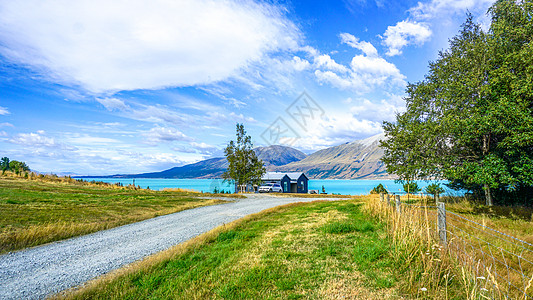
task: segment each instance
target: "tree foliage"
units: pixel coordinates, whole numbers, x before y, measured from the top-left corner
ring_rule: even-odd
[[[403,188],[406,193],[411,194],[415,194],[421,191],[421,190],[417,183],[415,182],[411,182],[403,184]]]
[[[429,64],[429,72],[423,81],[408,85],[406,101],[407,109],[405,113],[398,114],[395,122],[385,122],[384,127],[388,140],[382,142],[385,152],[384,162],[389,172],[396,174],[403,180],[442,178],[452,181],[456,187],[472,189],[479,194],[484,194],[487,204],[492,205],[493,199],[502,202],[519,197],[526,200],[533,188],[533,5],[531,1],[499,0],[489,10],[492,21],[490,28],[486,33],[469,15],[458,35],[451,39],[449,49],[439,53],[439,59]]]
[[[388,194],[388,192],[384,186],[381,183],[379,184],[370,191],[371,194],[382,194],[380,193]]]
[[[425,192],[434,196],[435,200],[436,199],[438,195],[442,194],[444,191],[444,190],[440,185],[439,183],[431,183],[433,184],[429,184],[425,189]]]
[[[0,168],[4,171],[9,170],[10,159],[7,157],[2,157],[0,160]]]
[[[262,161],[258,159],[253,149],[253,145],[251,141],[251,137],[246,135],[246,132],[243,124],[236,124],[236,141],[231,141],[224,150],[226,158],[229,163],[228,169],[224,172],[222,176],[224,179],[233,181],[240,185],[244,185],[249,183],[258,184],[261,182],[261,177],[265,174],[266,170]]]

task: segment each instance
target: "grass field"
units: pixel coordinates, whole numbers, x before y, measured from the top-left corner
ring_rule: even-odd
[[[351,200],[331,202],[316,202],[278,207],[234,222],[119,271],[91,282],[83,288],[59,296],[68,298],[83,299],[230,299],[394,299],[414,296],[405,293],[403,273],[406,268],[405,263],[394,254],[385,226],[361,211],[362,203]]]
[[[90,233],[158,216],[196,207],[221,203],[221,200],[204,199],[198,197],[210,195],[182,191],[162,191],[140,190],[112,187],[84,185],[70,183],[50,182],[9,177],[0,177],[0,253],[24,248],[71,237]]]

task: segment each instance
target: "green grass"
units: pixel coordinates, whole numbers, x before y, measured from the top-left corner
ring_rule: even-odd
[[[69,183],[57,183],[8,177],[0,177],[0,253],[24,248],[97,231],[191,208],[219,203],[223,201],[197,198],[203,194],[188,192],[139,190],[132,189],[92,186]]]
[[[398,294],[397,286],[400,279],[395,272],[395,265],[384,226],[361,212],[361,204],[351,200],[335,202],[317,202],[291,205],[274,209],[240,221],[181,247],[152,260],[116,275],[96,281],[68,296],[73,298],[118,299],[282,299],[366,298],[387,298]]]

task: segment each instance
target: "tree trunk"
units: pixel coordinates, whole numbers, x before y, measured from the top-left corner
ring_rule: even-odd
[[[487,134],[483,136],[483,154],[484,158],[489,152],[490,146],[490,134]],[[484,184],[484,189],[486,201],[486,205],[488,206],[492,206],[493,204],[492,198],[490,190],[490,186],[488,184]]]
[[[488,206],[492,206],[493,204],[492,198],[489,185],[488,184],[484,184],[484,189],[486,201],[486,205]]]

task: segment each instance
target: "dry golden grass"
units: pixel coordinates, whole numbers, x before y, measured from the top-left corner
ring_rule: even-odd
[[[158,216],[173,213],[192,208],[220,203],[225,201],[206,198],[204,194],[185,192],[170,192],[123,188],[114,186],[87,185],[63,181],[32,180],[10,176],[12,177],[0,177],[0,253],[38,245],[144,220]]]
[[[524,292],[531,297],[533,293],[530,282],[533,281],[533,266],[520,262],[506,251],[517,253],[521,257],[532,260],[530,253],[520,251],[510,244],[504,242],[490,233],[469,228],[468,222],[462,223],[448,217],[448,247],[439,245],[436,233],[436,211],[402,205],[402,214],[398,215],[395,208],[379,200],[379,196],[371,198],[366,205],[367,211],[388,224],[389,235],[392,236],[395,248],[400,250],[398,259],[405,260],[407,265],[414,266],[407,269],[407,290],[412,294],[422,294],[420,289],[424,288],[428,294],[435,298],[448,297],[459,292],[455,290],[447,290],[450,283],[459,281],[460,290],[458,295],[464,299],[505,299],[508,295],[513,299],[526,299]],[[531,222],[521,217],[510,218],[503,215],[489,217],[488,215],[475,213],[475,206],[469,203],[447,204],[447,209],[463,215],[467,218],[512,235],[527,238],[532,226]],[[516,208],[490,208],[489,211],[516,211]],[[518,287],[522,288],[522,292],[509,286],[508,281]],[[494,264],[493,257],[505,264]],[[494,272],[504,274],[504,278],[496,276]],[[491,244],[483,244],[482,240],[487,241]],[[417,266],[424,266],[422,272]],[[521,271],[526,276],[525,283]],[[451,227],[452,224],[462,230]],[[483,265],[491,266],[487,270]],[[496,250],[499,246],[504,250]]]

